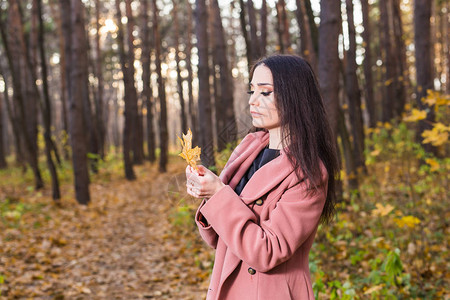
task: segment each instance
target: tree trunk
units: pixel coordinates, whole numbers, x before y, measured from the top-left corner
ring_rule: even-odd
[[[385,69],[384,74],[385,95],[384,95],[382,103],[382,121],[387,122],[391,121],[391,119],[395,117],[396,89],[396,81],[397,83],[395,64],[394,60],[393,49],[391,41],[391,28],[389,20],[389,15],[387,1],[379,1],[380,15],[380,22],[382,27],[381,32],[381,43],[384,50],[384,55],[383,64]]]
[[[61,15],[65,17],[71,16],[70,28],[64,27],[70,31],[65,33],[66,44],[71,45],[71,51],[70,56],[67,52],[68,61],[70,61],[70,67],[68,71],[70,75],[69,122],[70,140],[71,140],[75,185],[75,192],[78,203],[86,205],[90,202],[89,185],[89,177],[87,156],[88,150],[86,135],[86,131],[83,122],[85,96],[83,91],[87,90],[87,81],[85,77],[87,67],[86,50],[86,36],[84,14],[84,6],[81,0],[71,0],[71,2],[64,0],[60,0],[62,8]]]
[[[354,154],[353,156],[354,151],[352,151],[352,145],[350,141],[350,137],[345,122],[345,116],[343,111],[338,107],[338,133],[341,138],[342,151],[344,156],[345,168],[347,180],[348,187],[351,192],[357,191],[359,187],[357,174],[356,170],[357,170]]]
[[[153,93],[150,80],[151,73],[150,66],[151,63],[150,58],[151,54],[150,37],[149,17],[148,6],[148,0],[141,1],[142,5],[142,11],[141,9],[142,17],[142,53],[141,57],[142,65],[142,74],[143,88],[142,97],[147,109],[146,119],[147,131],[147,142],[148,160],[153,163],[156,159],[155,148],[155,134],[153,124]]]
[[[95,3],[96,25],[95,45],[96,51],[96,65],[95,63],[96,71],[97,83],[96,112],[96,117],[95,119],[98,132],[98,143],[99,153],[102,159],[104,159],[105,153],[105,134],[106,130],[103,116],[104,102],[103,98],[104,96],[104,89],[102,63],[102,55],[100,43],[100,0],[96,0]]]
[[[258,60],[261,56],[260,46],[259,39],[257,35],[257,31],[258,31],[256,18],[254,6],[252,0],[247,0],[247,5],[248,17],[250,28],[250,37],[252,48],[252,62],[254,62]]]
[[[98,173],[99,150],[98,145],[98,130],[96,126],[95,113],[92,108],[96,103],[96,101],[91,102],[91,93],[95,98],[95,88],[91,85],[89,80],[90,72],[90,67],[95,74],[95,70],[94,63],[90,56],[91,52],[90,39],[85,29],[84,48],[85,50],[83,60],[84,67],[82,68],[83,73],[82,77],[85,82],[82,86],[83,88],[82,92],[83,98],[83,118],[86,130],[85,135],[86,133],[88,144],[88,151],[89,165],[92,172]],[[83,14],[83,18],[91,20],[89,14],[86,18]],[[83,12],[89,13],[91,11],[86,9]]]
[[[261,57],[262,57],[266,56],[267,40],[267,15],[268,17],[267,5],[266,0],[262,0],[262,4],[260,12],[261,24],[261,28],[260,45]]]
[[[219,70],[219,84],[220,88],[219,97],[214,100],[220,104],[216,106],[216,118],[219,118],[218,114],[221,114],[222,124],[218,123],[217,130],[217,138],[218,150],[219,152],[226,148],[227,143],[234,142],[237,138],[237,127],[234,110],[234,99],[232,91],[234,90],[232,76],[227,57],[226,40],[224,30],[221,19],[220,10],[217,0],[211,0],[210,3],[212,9],[211,10],[213,14],[212,18],[214,23],[212,33],[214,43],[213,44],[213,59],[215,65]],[[217,68],[213,68],[214,71]]]
[[[430,34],[430,29],[431,25],[430,21],[431,15],[431,2],[427,0],[414,0],[414,34],[416,77],[417,84],[416,93],[416,99],[419,109],[423,110],[427,110],[427,116],[425,120],[420,120],[417,133],[418,138],[426,151],[435,153],[437,149],[430,144],[423,144],[423,140],[422,133],[426,130],[431,130],[435,116],[433,107],[429,107],[427,104],[422,102],[422,100],[426,95],[428,90],[433,88],[433,79],[431,53],[433,46],[431,43]]]
[[[313,47],[317,55],[319,47],[318,44],[318,28],[314,20],[315,16],[314,16],[310,0],[304,0],[305,5],[306,13],[308,17],[309,25],[311,33],[311,38],[313,43]]]
[[[51,9],[52,17],[57,25],[58,38],[58,42],[60,58],[60,63],[59,63],[61,78],[60,77],[61,87],[60,98],[61,106],[62,126],[65,134],[68,134],[69,130],[68,128],[67,111],[67,104],[69,96],[68,91],[68,78],[71,74],[67,74],[66,65],[66,54],[70,49],[70,45],[68,45],[69,50],[66,50],[66,46],[64,40],[63,31],[63,27],[60,15],[57,10],[54,6],[54,4],[51,0],[49,3]],[[65,160],[70,160],[68,139],[64,138],[61,140],[62,146],[63,155]]]
[[[119,53],[123,78],[125,94],[124,96],[125,108],[125,119],[123,131],[123,152],[125,172],[125,176],[128,180],[132,180],[137,179],[133,169],[133,165],[131,157],[132,147],[133,149],[132,140],[132,133],[133,129],[132,112],[131,104],[132,98],[131,94],[133,89],[133,82],[130,83],[130,77],[129,62],[127,59],[125,51],[123,25],[121,21],[122,15],[120,8],[120,0],[116,0],[116,17],[117,21],[118,29],[117,39],[119,47]]]
[[[275,5],[276,11],[277,12],[276,17],[276,22],[277,40],[278,44],[275,49],[280,53],[285,53],[285,46],[283,42],[283,25],[281,13],[281,6],[279,2],[278,1]]]
[[[399,0],[392,0],[393,22],[393,28],[395,44],[396,72],[396,94],[395,111],[397,116],[399,116],[403,113],[407,98],[407,88],[409,85],[409,78],[407,70],[406,54],[406,50],[405,43],[403,37],[403,25],[401,17],[400,5]]]
[[[31,7],[31,13],[30,17],[31,21],[30,20],[31,25],[30,32],[23,32],[25,44],[28,46],[28,58],[33,68],[31,71],[33,78],[38,78],[37,74],[38,60],[38,38],[39,34],[38,23],[38,0],[32,0]],[[24,11],[19,7],[21,13]],[[26,42],[28,39],[28,45]],[[23,24],[23,19],[22,22]]]
[[[177,5],[177,0],[173,0],[173,18],[174,24],[175,46],[175,55],[177,74],[177,86],[180,105],[180,110],[181,130],[183,133],[188,131],[187,125],[187,121],[185,109],[185,102],[183,92],[180,61],[180,56],[181,52],[180,49],[179,22],[177,9],[178,3]]]
[[[289,25],[289,21],[286,10],[286,4],[284,0],[279,0],[278,3],[280,7],[281,16],[282,34],[283,48],[285,49],[284,52],[288,53],[292,53],[292,49],[290,40]]]
[[[8,87],[8,81],[6,77],[1,62],[0,65],[0,75],[3,79],[4,85],[4,96],[8,118],[11,124],[12,129],[14,138],[14,143],[16,155],[16,161],[20,166],[25,167],[24,162],[24,155],[22,147],[21,138],[21,134],[20,130],[21,127],[19,121],[21,116],[16,115],[12,107],[12,103],[10,101],[8,93],[9,88]],[[0,30],[3,34],[3,30]],[[0,26],[2,26],[1,22]]]
[[[361,107],[361,97],[357,75],[356,50],[356,34],[353,16],[353,5],[352,0],[346,0],[347,22],[349,37],[349,49],[346,53],[345,82],[349,108],[349,113],[353,139],[353,152],[356,168],[361,168],[366,172],[364,153],[364,128]]]
[[[131,140],[133,155],[133,164],[142,164],[144,159],[143,154],[142,129],[141,127],[140,116],[138,109],[138,100],[134,77],[135,73],[134,60],[135,60],[134,49],[134,38],[133,34],[134,28],[134,18],[132,14],[131,4],[132,0],[125,0],[126,5],[127,27],[128,55],[127,54],[128,74],[129,95],[128,96],[131,121],[131,130],[126,133],[131,135]]]
[[[363,60],[364,78],[365,102],[369,117],[368,124],[370,128],[375,128],[377,120],[373,86],[372,65],[371,33],[371,29],[369,15],[369,5],[368,0],[361,0],[362,11],[363,19],[363,24],[364,30],[362,34],[363,39],[364,43],[364,62]]]
[[[51,123],[52,119],[51,114],[51,102],[49,93],[47,69],[45,50],[44,27],[42,16],[42,0],[36,0],[37,8],[37,15],[39,23],[38,37],[38,41],[40,56],[43,87],[43,91],[44,101],[41,103],[42,119],[44,126],[44,131],[45,151],[47,162],[51,177],[52,183],[52,196],[54,200],[58,200],[61,198],[58,177],[55,165],[52,156],[52,150],[55,150],[54,143],[52,139],[51,128],[52,124]],[[54,151],[57,158],[58,156],[55,151]]]
[[[1,93],[0,95],[0,169],[5,169],[7,166],[5,154],[4,141],[4,124],[3,115],[4,117],[3,108],[3,99]]]
[[[246,47],[246,56],[248,65],[249,75],[250,73],[250,69],[254,62],[253,61],[253,48],[248,35],[246,18],[245,9],[245,5],[243,0],[239,0],[241,12],[240,13],[240,21],[242,32],[244,39]]]
[[[210,90],[209,81],[208,50],[207,19],[208,20],[205,0],[196,0],[195,19],[195,30],[197,38],[197,45],[199,62],[198,67],[199,93],[198,100],[199,122],[199,128],[202,134],[200,136],[200,146],[202,149],[201,157],[202,163],[205,167],[215,166],[215,162],[213,148],[214,147],[211,114]]]
[[[193,80],[193,74],[191,58],[192,46],[192,36],[193,30],[192,26],[193,22],[193,18],[192,7],[190,3],[186,3],[186,7],[188,12],[187,28],[186,49],[186,66],[188,73],[187,81],[188,87],[188,109],[190,118],[191,130],[193,133],[192,144],[195,145],[199,144],[199,136],[200,134],[198,128],[198,116],[194,101],[193,92],[193,88],[192,84]]]
[[[155,62],[156,68],[158,87],[158,96],[160,104],[160,117],[159,121],[160,135],[160,149],[159,172],[167,172],[168,154],[168,126],[167,115],[166,96],[164,79],[162,76],[161,63],[161,40],[158,25],[158,17],[159,9],[158,11],[156,0],[152,0],[153,6],[153,27],[155,47]]]
[[[321,0],[321,12],[320,17],[321,21],[319,29],[319,54],[318,75],[324,103],[330,123],[335,138],[337,136],[338,124],[339,95],[339,67],[338,42],[341,20],[340,2],[333,0]]]
[[[37,130],[37,104],[34,96],[31,87],[32,83],[25,88],[23,86],[22,76],[27,81],[31,81],[29,69],[26,63],[28,56],[26,49],[19,5],[16,1],[11,1],[9,9],[10,24],[9,31],[10,36],[13,41],[13,48],[10,48],[8,38],[4,24],[0,24],[0,29],[7,59],[10,68],[13,85],[14,94],[14,98],[18,107],[18,111],[19,115],[18,122],[22,136],[26,151],[26,156],[30,166],[33,171],[35,179],[35,188],[39,189],[43,187],[43,183],[38,163]],[[26,74],[21,75],[20,70],[24,70]]]
[[[447,94],[450,94],[450,31],[449,33],[450,25],[450,21],[447,15],[450,10],[450,4],[447,2],[443,2],[444,7],[447,14],[442,15],[442,29],[443,27],[442,33],[444,44],[442,51],[443,53],[442,57],[446,59],[442,59],[442,68],[444,71],[446,75],[445,89],[442,90]]]
[[[303,0],[296,0],[297,8],[296,12],[297,16],[297,21],[299,25],[300,29],[300,38],[301,42],[299,47],[301,55],[310,63],[316,74],[317,72],[317,59],[316,52],[313,45],[310,23],[309,22],[305,4]]]

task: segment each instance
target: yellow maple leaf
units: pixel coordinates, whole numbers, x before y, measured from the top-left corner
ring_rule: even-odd
[[[376,209],[372,210],[372,215],[378,215],[382,217],[385,216],[391,212],[394,208],[394,207],[389,204],[388,204],[385,206],[379,203],[376,203]]]
[[[406,226],[412,228],[416,225],[420,223],[420,220],[417,218],[413,216],[405,216],[399,219],[394,219],[394,220],[397,224],[400,227],[404,227]]]
[[[428,113],[424,110],[413,109],[412,108],[411,115],[405,117],[402,119],[406,122],[413,122],[425,119],[427,114]]]
[[[450,127],[448,127],[441,123],[435,123],[433,128],[431,129],[433,130],[425,130],[422,134],[423,139],[424,137],[423,143],[430,143],[434,146],[438,146],[442,145],[447,142],[449,137]]]
[[[190,129],[190,127],[186,135],[182,133],[183,137],[183,141],[177,134],[177,138],[180,140],[182,147],[182,152],[178,155],[182,157],[183,157],[192,168],[198,169],[197,164],[196,166],[196,161],[200,159],[201,150],[202,149],[197,146],[193,149],[192,148],[192,133]]]
[[[372,287],[368,289],[363,293],[366,295],[371,294],[382,289],[384,285],[385,284],[379,284],[381,285],[377,285]]]
[[[374,150],[370,153],[370,155],[375,157],[378,156],[381,152],[381,148],[380,150],[379,148]]]
[[[425,159],[426,163],[430,165],[431,169],[429,170],[432,172],[438,170],[440,166],[438,162],[435,160],[430,158],[426,158],[428,159]]]
[[[430,106],[435,105],[436,112],[438,108],[442,106],[449,106],[450,104],[450,96],[447,94],[442,94],[436,91],[428,90],[427,91],[427,96],[421,99],[422,102]]]

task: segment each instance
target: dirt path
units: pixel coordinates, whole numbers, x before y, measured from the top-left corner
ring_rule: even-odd
[[[184,189],[183,183],[184,164],[170,163],[168,173],[160,174],[156,171],[157,166],[148,165],[137,168],[138,181],[128,182],[122,179],[115,179],[105,183],[93,183],[91,189],[93,202],[86,208],[80,207],[72,200],[62,201],[63,208],[56,208],[50,202],[41,209],[48,220],[43,226],[37,229],[7,229],[0,245],[3,249],[0,253],[0,275],[5,274],[5,282],[0,284],[1,298],[76,299],[203,299],[207,289],[208,275],[212,253],[201,241],[193,226],[189,216],[179,209]],[[191,213],[195,204],[194,200],[186,196],[186,202],[190,204]],[[184,222],[179,226],[173,226],[179,219]]]

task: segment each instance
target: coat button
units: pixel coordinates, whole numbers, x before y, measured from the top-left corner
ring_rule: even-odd
[[[254,275],[256,272],[253,268],[249,267],[251,268],[248,268],[248,272],[250,275]]]
[[[261,199],[259,199],[255,201],[255,203],[256,205],[261,206],[263,204],[263,200]]]

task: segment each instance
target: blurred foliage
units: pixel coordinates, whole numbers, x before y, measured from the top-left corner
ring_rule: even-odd
[[[450,234],[448,221],[450,214],[448,207],[450,160],[448,156],[449,107],[450,103],[449,97],[435,92],[428,92],[428,96],[423,101],[433,107],[436,117],[432,129],[424,132],[424,143],[431,143],[438,148],[438,157],[426,152],[420,144],[414,141],[418,122],[425,119],[429,111],[423,111],[407,106],[403,122],[395,123],[379,123],[377,127],[366,131],[366,162],[368,169],[368,175],[361,178],[359,199],[350,193],[346,193],[346,201],[339,204],[335,222],[328,227],[320,227],[311,255],[311,272],[314,279],[314,292],[319,299],[422,299],[444,299],[450,296],[447,288],[450,284],[448,275],[449,265],[448,247]]]

